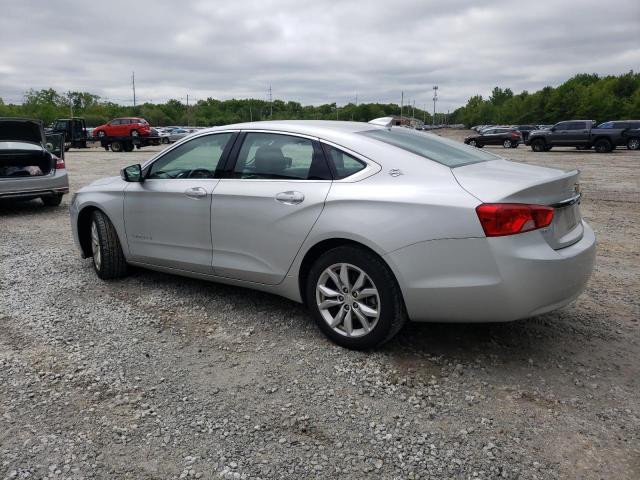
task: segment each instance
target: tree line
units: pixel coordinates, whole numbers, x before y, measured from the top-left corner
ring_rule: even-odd
[[[161,104],[145,103],[134,106],[125,106],[102,100],[99,96],[86,92],[70,91],[66,93],[60,93],[53,89],[33,90],[26,91],[23,104],[4,104],[0,98],[0,116],[16,116],[41,119],[48,125],[55,119],[76,116],[84,117],[88,126],[97,126],[117,117],[130,116],[141,116],[155,126],[181,125],[202,126],[216,126],[242,122],[266,120],[301,119],[368,121],[375,118],[400,114],[401,106],[396,104],[366,103],[337,106],[335,103],[316,106],[302,104],[298,102],[277,100],[270,102],[258,99],[242,99],[220,100],[209,98],[188,106],[175,98]],[[419,109],[415,109],[415,117],[431,122],[431,115]],[[405,107],[405,117],[409,108]]]
[[[588,119],[600,122],[619,119],[640,119],[640,74],[631,71],[617,76],[600,76],[596,74],[578,74],[555,88],[548,86],[534,93],[524,91],[516,95],[508,88],[495,87],[487,100],[479,95],[471,97],[465,106],[456,110],[451,117],[452,122],[458,122],[470,126],[481,124],[553,124],[563,120],[576,119]]]
[[[210,97],[188,106],[175,98],[164,103],[145,103],[134,106],[126,106],[102,99],[98,96],[88,92],[72,91],[61,93],[53,89],[31,90],[26,91],[23,104],[5,104],[0,97],[0,117],[22,117],[42,119],[48,126],[54,119],[75,116],[84,117],[88,126],[96,126],[117,117],[128,116],[141,116],[156,126],[179,125],[212,126],[251,121],[285,119],[352,120],[365,122],[375,118],[400,114],[401,108],[399,104],[365,103],[338,106],[334,103],[315,106],[302,104],[294,101],[249,99],[219,100]],[[615,119],[640,119],[640,74],[631,72],[616,76],[600,76],[596,74],[578,74],[555,88],[548,86],[534,93],[524,91],[515,95],[510,88],[495,87],[487,100],[479,95],[471,97],[465,106],[452,112],[447,123],[462,123],[468,126],[479,124],[502,124],[553,123],[568,119],[593,119],[599,122]],[[404,107],[404,116],[412,115],[431,124],[432,116],[419,108]],[[435,118],[439,123],[445,115],[438,113]]]

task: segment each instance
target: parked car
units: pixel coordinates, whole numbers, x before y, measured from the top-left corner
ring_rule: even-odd
[[[478,134],[468,136],[464,139],[464,143],[478,148],[482,148],[486,145],[501,145],[505,148],[517,148],[523,139],[520,132],[512,128],[506,127],[502,128],[490,128],[483,130]]]
[[[182,139],[183,138],[193,132],[191,129],[177,128],[172,130],[169,134],[169,141],[172,143]]]
[[[40,198],[45,206],[56,206],[60,204],[64,194],[69,193],[69,184],[64,161],[64,135],[58,133],[45,135],[42,122],[35,120],[15,118],[0,118],[0,198],[15,198],[27,200]]]
[[[83,258],[92,257],[94,270],[101,279],[122,277],[131,265],[267,291],[307,304],[319,328],[336,343],[351,348],[369,348],[391,339],[407,321],[492,322],[531,317],[567,305],[583,291],[593,268],[596,236],[579,213],[578,172],[514,163],[447,139],[402,128],[352,122],[301,121],[267,121],[210,128],[183,139],[143,164],[123,168],[120,176],[97,181],[79,190],[70,207],[73,236]]]
[[[530,132],[539,129],[537,125],[515,125],[511,128],[513,128],[517,130],[521,133],[523,142],[526,142],[528,138]]]
[[[156,135],[160,138],[160,143],[165,144],[171,143],[170,142],[170,133],[163,128],[159,127],[155,127],[154,130],[156,131]]]
[[[95,136],[99,138],[106,137],[122,137],[129,136],[133,137],[142,136],[149,136],[151,133],[151,128],[149,124],[145,119],[136,117],[128,117],[126,118],[117,118],[112,120],[106,124],[95,127],[93,132]]]
[[[598,129],[623,129],[623,132],[614,146],[625,146],[631,150],[636,150],[640,147],[638,139],[638,133],[640,130],[640,120],[623,120],[621,121],[609,121],[598,125]]]
[[[622,133],[624,129],[605,128],[601,129],[595,127],[595,121],[591,120],[573,120],[556,123],[552,128],[546,130],[539,130],[530,132],[528,139],[525,143],[531,146],[532,150],[538,152],[548,151],[555,146],[566,146],[575,147],[581,149],[589,149],[593,147],[597,152],[602,153],[610,152],[622,139]]]

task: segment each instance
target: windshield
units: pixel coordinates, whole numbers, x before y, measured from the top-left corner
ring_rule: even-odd
[[[394,146],[452,168],[496,159],[495,155],[483,152],[455,141],[439,137],[429,133],[420,133],[405,129],[378,129],[360,132],[360,134]]]

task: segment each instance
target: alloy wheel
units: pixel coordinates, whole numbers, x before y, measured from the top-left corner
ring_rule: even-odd
[[[628,149],[631,150],[636,150],[640,149],[640,139],[635,138],[628,141]]]
[[[348,337],[361,337],[366,335],[374,329],[380,317],[380,296],[377,288],[369,276],[363,270],[356,266],[348,263],[337,263],[325,269],[319,277],[316,287],[316,302],[321,315],[326,322],[336,333]]]
[[[505,140],[503,143],[503,147],[506,148],[511,148],[512,144],[513,143],[509,140]]]
[[[93,261],[95,266],[98,271],[101,267],[101,254],[99,238],[97,225],[94,220],[91,225],[91,245],[93,257]]]

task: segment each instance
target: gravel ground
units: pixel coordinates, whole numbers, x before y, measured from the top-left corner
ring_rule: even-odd
[[[102,282],[94,274],[89,260],[81,260],[72,242],[67,211],[69,196],[60,208],[43,208],[38,201],[0,204],[0,478],[217,478],[230,479],[303,478],[640,479],[639,324],[640,152],[619,150],[610,155],[559,149],[537,154],[524,147],[509,151],[497,147],[487,149],[527,163],[582,169],[583,213],[598,233],[599,244],[597,267],[586,293],[570,306],[538,318],[506,324],[411,324],[393,341],[375,352],[353,352],[334,346],[318,332],[303,307],[283,299],[258,292],[140,270],[120,281]],[[159,147],[118,154],[95,149],[67,153],[72,192],[95,178],[116,174],[122,166],[149,158]],[[466,132],[444,132],[459,139]]]

